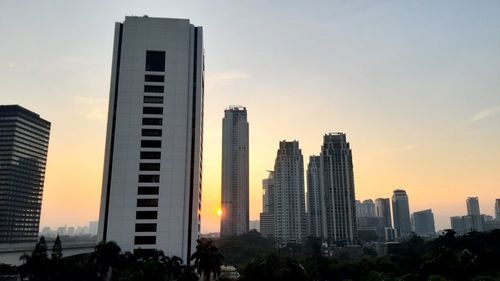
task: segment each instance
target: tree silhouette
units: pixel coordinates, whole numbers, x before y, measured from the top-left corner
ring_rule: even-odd
[[[102,240],[98,245],[96,245],[95,249],[91,256],[91,261],[93,261],[97,267],[97,271],[98,275],[102,280],[106,280],[107,278],[111,279],[112,267],[117,263],[119,255],[121,251],[120,247],[116,243],[112,241],[107,242]]]
[[[52,249],[51,258],[53,261],[57,261],[61,259],[62,259],[63,255],[62,250],[62,244],[59,235],[57,235],[57,236]]]
[[[202,280],[212,280],[212,273],[215,279],[220,273],[220,266],[222,265],[222,261],[223,257],[218,248],[213,245],[213,241],[205,238],[197,239],[197,244],[195,254],[194,252],[190,259],[195,261],[195,266],[197,269],[198,274],[202,275]]]

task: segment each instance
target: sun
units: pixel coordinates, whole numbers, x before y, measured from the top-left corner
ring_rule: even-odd
[[[217,213],[218,216],[222,216],[222,211],[223,210],[219,209],[218,208]]]

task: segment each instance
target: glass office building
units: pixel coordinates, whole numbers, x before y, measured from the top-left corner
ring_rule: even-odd
[[[0,243],[13,243],[32,242],[36,241],[38,234],[44,179],[48,148],[50,128],[50,122],[43,119],[38,115],[18,105],[0,105]]]

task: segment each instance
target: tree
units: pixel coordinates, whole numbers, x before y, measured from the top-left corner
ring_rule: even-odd
[[[31,255],[25,254],[19,258],[25,262],[19,267],[19,271],[22,279],[27,278],[31,281],[40,281],[49,279],[49,270],[50,260],[48,259],[47,248],[47,244],[44,237],[42,235],[39,240],[36,244],[34,249]]]
[[[213,240],[202,238],[197,240],[196,252],[191,256],[191,260],[195,260],[195,266],[197,269],[198,274],[202,275],[202,280],[211,280],[212,274],[215,279],[220,273],[220,266],[222,265],[222,261],[223,257],[218,248],[213,245]]]
[[[52,249],[51,258],[52,260],[56,261],[60,260],[63,256],[62,249],[62,244],[59,235],[57,235],[57,236]]]
[[[118,259],[119,255],[121,251],[120,247],[113,241],[105,242],[107,241],[102,241],[97,245],[96,245],[95,249],[91,256],[91,261],[93,261],[97,267],[97,271],[98,275],[102,280],[106,280],[107,278],[111,279],[112,268],[116,263]]]

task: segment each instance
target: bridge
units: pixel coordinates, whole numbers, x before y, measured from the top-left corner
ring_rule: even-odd
[[[19,243],[21,244],[16,244],[0,245],[0,264],[8,264],[16,266],[22,265],[23,261],[19,258],[25,254],[31,255],[36,243]],[[63,257],[71,256],[93,252],[94,248],[96,244],[96,241],[83,240],[85,241],[74,241],[68,242],[62,241],[63,253]],[[48,241],[47,243],[49,255],[53,245],[53,241]]]

